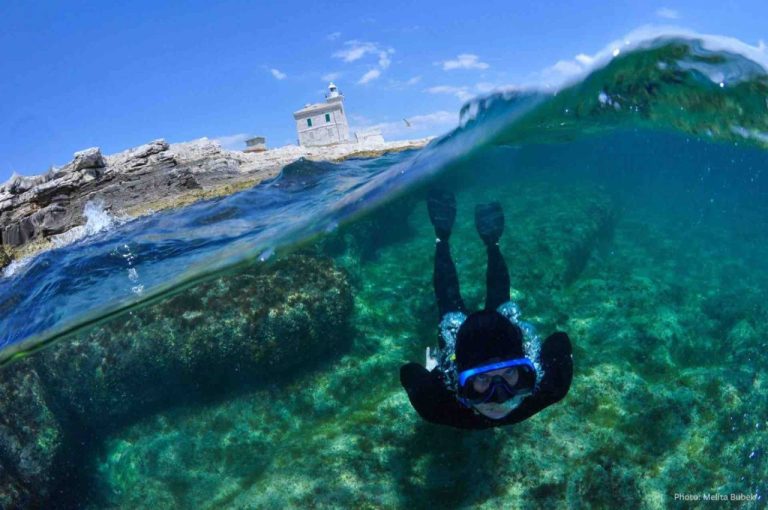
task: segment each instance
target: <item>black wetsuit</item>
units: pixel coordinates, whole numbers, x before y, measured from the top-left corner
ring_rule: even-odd
[[[430,371],[418,363],[409,363],[402,366],[400,372],[400,380],[407,393],[411,403],[422,418],[430,422],[465,429],[482,429],[511,424],[524,420],[546,407],[559,401],[568,393],[572,378],[571,344],[566,333],[554,333],[543,342],[540,353],[540,365],[545,372],[536,392],[522,401],[520,405],[503,418],[498,420],[492,419],[462,405],[456,398],[456,394],[446,387],[441,370],[437,368]],[[460,294],[458,278],[447,241],[439,241],[436,245],[434,277],[434,287],[441,319],[447,313],[457,311],[467,313]],[[488,242],[487,288],[486,309],[494,310],[500,305],[510,300],[509,290],[510,284],[508,269],[497,244]],[[441,335],[439,341],[441,350],[446,344]]]

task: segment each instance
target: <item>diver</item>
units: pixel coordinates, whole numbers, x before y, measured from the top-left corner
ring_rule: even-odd
[[[400,379],[412,405],[422,418],[430,422],[465,429],[482,429],[520,422],[565,397],[572,381],[572,349],[568,334],[561,332],[552,333],[542,344],[533,325],[521,320],[519,307],[510,300],[510,276],[498,244],[504,228],[504,215],[499,202],[475,206],[475,226],[487,250],[486,297],[485,309],[468,315],[459,291],[458,275],[450,254],[449,240],[456,213],[456,203],[453,193],[431,190],[427,200],[428,212],[437,237],[433,283],[440,316],[437,357],[432,356],[428,347],[426,351],[426,367],[414,362],[401,366]]]

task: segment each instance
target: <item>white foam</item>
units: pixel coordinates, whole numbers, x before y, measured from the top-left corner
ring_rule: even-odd
[[[115,226],[126,222],[130,218],[123,216],[115,216],[109,213],[104,207],[103,201],[99,200],[94,200],[86,203],[83,213],[86,219],[85,225],[75,227],[62,234],[50,237],[55,247],[62,247],[84,238],[107,230]]]
[[[747,139],[755,140],[764,144],[768,145],[768,133],[759,131],[754,129],[747,129],[741,126],[732,126],[731,129],[732,132]]]
[[[21,259],[12,261],[9,265],[4,268],[2,274],[3,277],[11,277],[17,272],[28,264],[32,259],[32,257],[26,257]]]
[[[86,218],[86,224],[75,227],[61,234],[53,236],[50,238],[55,248],[63,247],[85,238],[107,230],[117,225],[124,223],[130,219],[128,216],[114,216],[105,210],[103,202],[99,200],[86,202],[83,213]],[[24,258],[12,261],[9,265],[4,268],[2,272],[2,277],[8,277],[12,276],[29,263],[36,255],[32,255]]]

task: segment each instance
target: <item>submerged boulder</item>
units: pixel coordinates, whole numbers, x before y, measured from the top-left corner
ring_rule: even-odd
[[[75,450],[80,450],[122,426],[165,406],[224,396],[235,390],[291,378],[294,367],[307,366],[348,345],[353,301],[346,274],[329,261],[295,254],[269,265],[256,265],[186,289],[161,302],[115,318],[0,369],[0,508],[50,508],[55,496],[57,501],[79,500],[78,483],[82,466],[72,464]]]
[[[45,390],[36,372],[26,363],[19,363],[0,370],[0,508],[42,508],[44,501],[48,498],[56,476],[55,467],[63,442],[63,435],[59,421],[47,404]]]
[[[348,339],[348,324],[352,309],[352,297],[346,274],[329,262],[297,254],[268,266],[253,266],[237,274],[227,275],[185,290],[157,304],[125,315],[55,345],[35,357],[36,368],[47,385],[52,399],[89,427],[113,427],[117,421],[130,420],[154,407],[206,395],[214,395],[243,384],[271,381],[297,365],[308,363],[343,346]]]

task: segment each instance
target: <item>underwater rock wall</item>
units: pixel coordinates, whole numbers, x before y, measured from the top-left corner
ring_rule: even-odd
[[[5,367],[0,373],[0,508],[36,508],[49,497],[55,476],[53,471],[61,449],[64,435],[59,421],[48,406],[46,393],[36,371],[20,363]]]
[[[49,491],[66,475],[57,460],[62,451],[70,447],[74,430],[80,438],[92,432],[97,438],[165,406],[219,396],[229,391],[285,377],[293,366],[310,364],[344,348],[349,340],[349,320],[352,310],[352,293],[345,273],[328,261],[295,254],[268,266],[256,266],[189,288],[157,304],[121,316],[62,341],[0,370],[0,495],[0,508],[43,504],[50,495]]]

